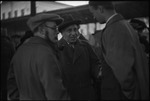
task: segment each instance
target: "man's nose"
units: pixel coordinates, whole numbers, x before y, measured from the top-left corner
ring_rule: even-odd
[[[71,35],[75,36],[73,35],[77,35],[78,34],[74,31],[72,31],[71,34]]]

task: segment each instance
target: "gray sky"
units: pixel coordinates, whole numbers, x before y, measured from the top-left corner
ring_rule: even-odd
[[[88,4],[88,1],[58,1],[60,0],[56,1],[56,2],[63,3],[68,5],[77,6],[84,5]]]

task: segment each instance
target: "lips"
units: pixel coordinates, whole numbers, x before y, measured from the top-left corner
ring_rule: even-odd
[[[76,39],[76,37],[70,37],[70,39]]]

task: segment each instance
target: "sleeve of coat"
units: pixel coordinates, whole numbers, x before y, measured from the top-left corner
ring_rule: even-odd
[[[55,56],[50,49],[45,49],[47,48],[43,47],[39,49],[38,54],[38,69],[40,80],[42,84],[45,91],[45,95],[48,101],[49,100],[68,100],[69,98],[65,88],[63,86],[61,75],[61,71],[59,70],[59,66]]]
[[[89,56],[90,60],[91,70],[92,75],[96,80],[99,76],[99,74],[101,66],[100,61],[98,57],[92,48],[93,47],[89,45],[91,44],[86,43],[86,48],[87,46],[89,54],[90,58]]]
[[[134,63],[134,50],[133,45],[130,34],[129,35],[130,31],[124,26],[120,25],[116,26],[114,26],[108,30],[105,31],[104,35],[104,39],[103,41],[104,47],[106,50],[106,54],[105,58],[108,64],[112,69],[114,73],[114,74],[121,85],[123,92],[128,98],[132,96],[134,92],[133,92],[135,88],[134,82],[135,78],[133,73],[133,69],[132,67]]]

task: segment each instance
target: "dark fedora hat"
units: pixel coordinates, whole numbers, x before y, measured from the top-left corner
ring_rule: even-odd
[[[73,15],[66,15],[61,17],[65,18],[64,19],[64,22],[61,24],[60,24],[58,28],[61,33],[65,28],[66,28],[71,25],[77,24],[75,25],[77,25],[81,24],[81,20],[79,19],[75,19],[71,16]]]
[[[63,21],[63,17],[62,19],[59,15],[55,14],[46,13],[43,13],[36,15],[30,18],[27,22],[27,24],[32,31],[40,25],[44,23],[45,22],[49,21],[53,21],[56,22],[57,26],[61,24]]]
[[[141,30],[148,27],[146,25],[145,22],[142,21],[138,19],[133,18],[135,19],[131,19],[130,22],[131,26],[132,25],[134,29]]]

